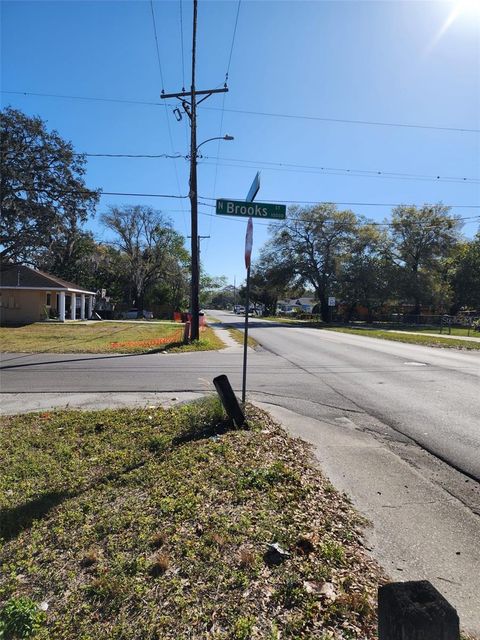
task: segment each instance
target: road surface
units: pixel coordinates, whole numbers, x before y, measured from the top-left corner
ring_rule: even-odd
[[[429,579],[457,607],[466,628],[480,635],[480,516],[480,353],[427,347],[272,323],[252,318],[250,333],[262,346],[248,352],[248,398],[263,404],[294,433],[310,441],[322,468],[338,488],[347,492],[361,511],[374,523],[368,537],[372,551],[394,579]],[[212,378],[222,373],[227,374],[237,392],[241,389],[242,348],[234,346],[219,352],[201,352],[182,354],[111,355],[3,354],[0,386],[7,407],[26,407],[37,397],[69,398],[103,393],[122,404],[130,395],[139,394],[145,399],[154,394],[177,396],[181,392],[192,394],[213,391]],[[242,328],[243,319],[228,312],[210,312],[219,320]]]

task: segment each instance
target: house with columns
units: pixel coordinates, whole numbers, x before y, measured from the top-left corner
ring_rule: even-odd
[[[5,263],[0,265],[0,323],[5,324],[26,324],[55,318],[63,322],[67,319],[76,320],[83,320],[92,318],[95,293],[58,277],[21,264]]]

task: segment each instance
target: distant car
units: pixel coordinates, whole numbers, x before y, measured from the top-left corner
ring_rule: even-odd
[[[244,314],[245,312],[245,307],[240,305],[235,305],[234,308],[234,313],[239,314]]]
[[[121,316],[124,319],[136,319],[140,318],[149,319],[153,319],[153,312],[145,310],[141,311],[134,308],[122,313]]]

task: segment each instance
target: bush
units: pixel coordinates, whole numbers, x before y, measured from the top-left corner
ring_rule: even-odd
[[[27,597],[22,597],[18,598],[12,598],[7,601],[0,613],[0,638],[7,640],[15,638],[21,639],[32,637],[40,627],[45,618],[45,614],[34,601]]]

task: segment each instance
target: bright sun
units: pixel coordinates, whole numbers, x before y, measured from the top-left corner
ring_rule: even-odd
[[[476,19],[476,20],[480,19],[480,0],[458,0],[454,5],[444,23],[437,34],[429,48],[430,49],[436,44],[454,22],[461,17],[469,18],[471,20]]]

